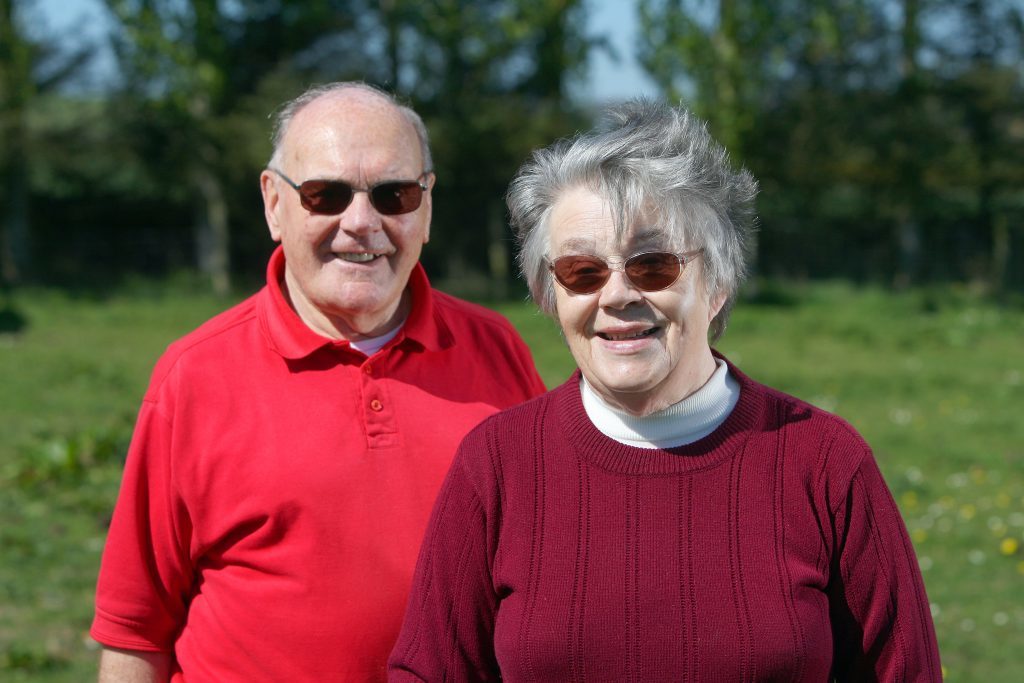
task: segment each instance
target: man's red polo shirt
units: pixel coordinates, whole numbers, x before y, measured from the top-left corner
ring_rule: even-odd
[[[527,348],[509,323],[497,314],[433,290],[419,265],[410,278],[413,308],[399,335],[369,359],[343,342],[323,338],[308,328],[286,303],[280,288],[285,261],[280,248],[269,261],[267,287],[170,346],[156,366],[140,412],[99,576],[93,638],[110,647],[176,653],[176,681],[384,681],[386,660],[399,631],[419,545],[436,494],[460,439],[485,416],[544,392]]]

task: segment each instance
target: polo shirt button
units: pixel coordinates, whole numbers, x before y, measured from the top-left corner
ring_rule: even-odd
[[[364,368],[364,372],[368,375],[372,375],[373,373],[373,368],[371,364],[366,364]]]
[[[383,406],[381,402],[377,399],[373,399],[370,403],[370,407],[373,411],[378,412],[382,410]]]

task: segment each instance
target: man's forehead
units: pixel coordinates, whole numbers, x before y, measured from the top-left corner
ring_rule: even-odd
[[[285,153],[294,156],[319,151],[326,141],[335,140],[346,145],[359,144],[363,147],[384,149],[390,147],[396,150],[409,149],[419,153],[419,141],[417,132],[406,116],[392,103],[381,95],[357,89],[350,89],[326,94],[314,100],[298,111],[289,124],[282,142]]]

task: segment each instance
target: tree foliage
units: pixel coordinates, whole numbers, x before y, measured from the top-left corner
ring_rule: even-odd
[[[269,112],[313,83],[357,78],[392,90],[422,113],[431,132],[436,173],[434,229],[423,258],[431,275],[501,296],[512,277],[512,252],[502,198],[510,178],[531,150],[591,124],[587,104],[568,96],[595,51],[608,45],[585,29],[594,0],[104,0],[118,71],[104,91],[57,89],[87,57],[55,36],[23,32],[25,0],[0,0],[0,197],[3,201],[3,272],[58,282],[197,266],[219,291],[228,287],[229,275],[257,281],[269,248],[256,179],[269,154]],[[899,286],[935,280],[972,280],[997,293],[1024,288],[1024,8],[1013,0],[634,0],[640,27],[635,54],[669,100],[681,100],[710,122],[713,133],[760,179],[762,227],[755,254],[762,275],[866,278]],[[27,248],[33,242],[49,246],[45,259]]]
[[[1024,71],[1021,67],[1024,7],[1006,0],[857,0],[853,2],[737,0],[640,0],[640,16],[645,36],[638,50],[643,64],[671,98],[681,98],[708,119],[717,136],[763,181],[761,262],[764,273],[867,277],[902,285],[934,279],[974,279],[999,292],[1010,284],[1011,263],[1023,263],[1024,196],[1021,192]]]
[[[38,127],[31,126],[30,122],[42,97],[76,74],[87,60],[87,48],[63,49],[57,38],[45,39],[29,34],[26,28],[30,6],[17,0],[0,0],[0,207],[0,281],[6,289],[32,273],[31,219],[29,209],[29,185],[30,159],[46,136],[36,134]]]

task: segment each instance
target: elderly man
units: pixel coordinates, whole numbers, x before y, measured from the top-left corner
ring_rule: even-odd
[[[158,363],[142,405],[100,571],[92,636],[105,646],[100,666],[100,681],[383,681],[387,656],[397,636],[421,536],[435,495],[460,439],[484,417],[544,391],[526,347],[507,321],[494,313],[432,290],[418,259],[430,231],[432,174],[426,133],[419,116],[384,93],[363,84],[343,83],[313,89],[280,110],[271,163],[261,176],[266,219],[273,239],[282,243],[270,259],[265,289],[173,344]]]

